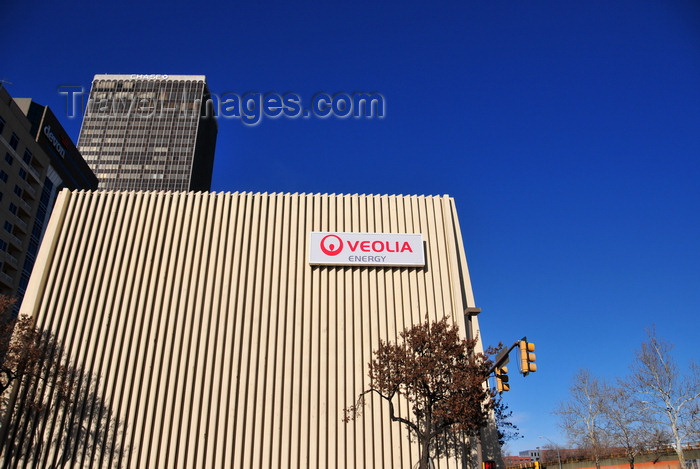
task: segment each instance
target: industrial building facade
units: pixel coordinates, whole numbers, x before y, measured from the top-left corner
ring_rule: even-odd
[[[454,201],[451,197],[233,193],[101,192],[64,191],[59,195],[35,269],[21,313],[34,316],[39,327],[55,334],[81,373],[75,379],[91,383],[96,400],[70,415],[51,414],[35,436],[44,442],[56,441],[67,422],[82,422],[83,434],[103,435],[81,448],[75,438],[68,463],[65,446],[45,444],[18,466],[46,467],[60,460],[68,467],[199,468],[411,468],[418,462],[418,450],[401,424],[391,422],[384,401],[371,399],[361,419],[344,424],[343,412],[368,385],[367,366],[380,340],[394,340],[411,325],[448,316],[466,336],[479,337],[478,317],[467,313],[475,308]],[[361,233],[421,236],[424,264],[405,266],[359,265],[318,265],[309,261],[313,233]],[[16,419],[0,444],[6,459],[11,445],[30,437]],[[459,455],[435,461],[438,468],[465,468]],[[336,242],[320,248],[334,256],[339,248]],[[415,249],[398,241],[394,251]],[[406,416],[406,404],[397,410]]]
[[[99,188],[105,190],[137,190],[206,191],[210,189],[217,131],[217,122],[214,115],[207,115],[207,106],[210,96],[205,77],[200,75],[95,75],[78,142],[79,149],[100,181]]]

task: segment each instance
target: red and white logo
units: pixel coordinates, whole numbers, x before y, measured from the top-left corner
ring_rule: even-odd
[[[343,248],[343,243],[340,237],[333,234],[329,234],[322,238],[320,244],[320,248],[324,254],[330,256],[334,256],[339,255]]]
[[[425,266],[424,248],[421,234],[371,233],[311,232],[310,236],[309,257],[310,264],[323,265],[350,265],[389,266]]]

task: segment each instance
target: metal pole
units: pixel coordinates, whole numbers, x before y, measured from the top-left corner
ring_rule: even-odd
[[[559,468],[560,469],[562,469],[562,464],[559,450],[558,445],[556,445],[553,441],[548,438],[543,436],[539,436],[539,438],[544,439],[551,443],[554,447],[556,449],[557,453]]]

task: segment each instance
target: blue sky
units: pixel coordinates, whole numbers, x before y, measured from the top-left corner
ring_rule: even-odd
[[[656,324],[659,335],[673,342],[679,364],[698,357],[700,290],[700,4],[691,0],[403,2],[399,3],[261,2],[21,2],[10,0],[3,7],[0,30],[4,54],[0,77],[14,97],[29,97],[50,106],[76,141],[81,118],[65,119],[66,105],[56,88],[64,84],[88,86],[96,73],[205,74],[212,93],[295,92],[308,101],[316,93],[376,91],[386,98],[384,119],[265,119],[253,128],[233,119],[220,120],[212,190],[343,193],[448,194],[456,198],[485,343],[512,342],[526,334],[537,345],[539,371],[525,378],[514,375],[506,399],[525,438],[509,445],[514,452],[545,444],[540,435],[565,444],[551,411],[566,396],[571,377],[582,366],[605,378],[623,377],[649,325]]]

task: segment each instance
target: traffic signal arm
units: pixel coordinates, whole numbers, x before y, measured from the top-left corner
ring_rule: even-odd
[[[527,341],[526,336],[524,338],[516,342],[507,349],[502,350],[495,359],[495,363],[490,369],[484,379],[485,383],[490,378],[492,373],[496,381],[496,390],[500,393],[511,390],[507,373],[509,369],[505,366],[509,360],[509,354],[513,349],[518,348],[520,357],[519,363],[520,371],[524,376],[537,370],[535,362],[536,357],[534,352],[535,348],[535,344]]]

